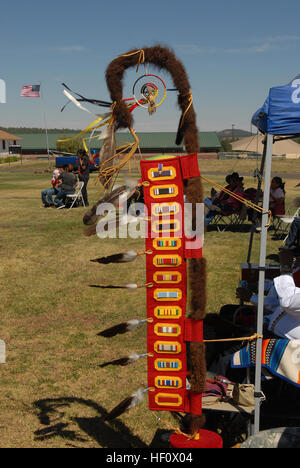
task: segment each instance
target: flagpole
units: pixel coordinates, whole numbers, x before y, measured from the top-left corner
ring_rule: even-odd
[[[42,84],[40,80],[40,94],[43,107],[44,122],[46,138],[47,151],[48,157],[48,163],[50,167],[50,159],[49,144],[48,133],[46,117],[46,109],[44,100],[43,95],[43,93]]]

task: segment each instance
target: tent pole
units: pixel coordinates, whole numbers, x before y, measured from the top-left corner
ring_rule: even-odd
[[[266,263],[267,231],[268,214],[264,211],[262,217],[262,221],[260,245],[259,274],[258,297],[257,324],[257,334],[262,337],[263,334],[263,322],[264,300],[265,265]],[[262,343],[262,338],[257,338],[256,347],[255,383],[255,402],[254,425],[254,433],[259,432],[260,422],[260,407],[262,395],[261,390],[261,365]],[[269,210],[269,198],[271,177],[272,155],[273,135],[267,134],[266,149],[266,158],[264,184],[263,209],[265,210]]]
[[[259,201],[260,194],[264,169],[265,164],[266,152],[266,140],[264,140],[264,147],[261,162],[260,170],[260,174],[257,186],[257,191],[255,200],[255,204],[257,205]],[[254,217],[252,221],[250,238],[248,251],[247,258],[247,263],[250,263],[254,233],[256,228],[255,222],[256,218],[256,214],[254,214]]]

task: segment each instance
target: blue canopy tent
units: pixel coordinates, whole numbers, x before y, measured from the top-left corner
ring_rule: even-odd
[[[289,83],[290,84],[274,87],[270,89],[269,94],[262,107],[256,111],[252,118],[252,124],[257,127],[260,132],[264,134],[267,133],[273,135],[298,135],[300,132],[300,74]]]
[[[260,416],[260,406],[263,396],[261,390],[261,363],[264,301],[264,285],[266,260],[267,228],[268,215],[266,211],[269,209],[269,190],[271,178],[272,148],[273,142],[277,139],[289,138],[300,135],[300,75],[297,75],[289,84],[281,86],[271,87],[269,94],[262,107],[256,111],[251,120],[252,124],[257,127],[260,132],[266,135],[261,168],[261,177],[265,171],[264,182],[263,210],[260,246],[258,299],[257,322],[257,335],[255,377],[255,403],[254,426],[254,433],[259,432]]]

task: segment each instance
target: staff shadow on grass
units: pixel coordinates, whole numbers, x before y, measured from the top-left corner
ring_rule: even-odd
[[[139,437],[132,434],[128,427],[117,419],[108,424],[101,419],[108,414],[103,407],[92,401],[80,398],[72,397],[63,397],[61,398],[52,398],[39,400],[33,403],[37,411],[39,420],[45,427],[34,432],[35,441],[45,441],[60,436],[66,441],[83,443],[89,440],[82,435],[82,432],[96,441],[100,447],[109,448],[147,448],[148,446]],[[78,405],[95,410],[96,416],[92,417],[68,416],[67,411],[73,404]],[[150,445],[157,442],[157,433]],[[78,426],[78,432],[73,429],[75,422]],[[73,427],[70,427],[71,423]]]

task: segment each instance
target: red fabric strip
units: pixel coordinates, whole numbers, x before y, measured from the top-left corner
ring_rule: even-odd
[[[184,179],[201,176],[200,175],[199,167],[198,164],[197,155],[195,152],[194,154],[190,154],[186,155],[180,157],[180,162],[183,178]]]
[[[189,398],[189,401],[190,411],[189,411],[191,414],[198,415],[202,414],[202,394],[200,393],[195,393],[190,391],[188,394]]]
[[[201,320],[185,319],[185,332],[184,337],[185,341],[194,342],[202,342],[203,340],[203,321]]]

